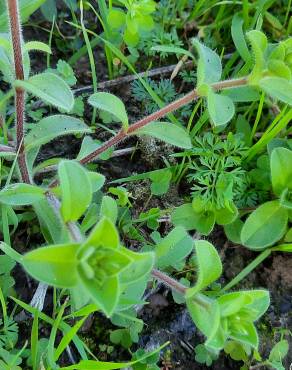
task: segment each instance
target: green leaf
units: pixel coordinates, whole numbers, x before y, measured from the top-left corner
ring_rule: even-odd
[[[117,220],[118,213],[118,209],[116,201],[112,198],[108,196],[103,196],[101,204],[100,214],[102,217],[106,217],[111,220],[113,224],[115,224]]]
[[[205,296],[200,295],[201,304],[191,298],[186,300],[187,307],[191,317],[195,324],[199,329],[208,339],[208,340],[215,336],[220,324],[220,314],[219,305],[216,300],[213,300]]]
[[[292,190],[292,150],[287,149],[282,147],[278,147],[273,150],[271,154],[271,160],[270,158],[271,168],[271,174],[273,190],[276,195],[279,197],[286,188]]]
[[[132,259],[127,252],[127,249],[123,248],[116,249],[110,248],[106,248],[99,245],[89,245],[85,246],[83,245],[78,255],[80,262],[78,267],[80,272],[85,279],[90,280],[94,280],[94,283],[97,289],[101,289],[105,282],[105,281],[114,276],[116,276],[126,269],[132,261]]]
[[[94,140],[89,136],[85,136],[82,142],[81,147],[76,159],[80,161],[82,159],[86,157],[86,156],[94,151],[99,148],[102,144],[102,143],[96,140]],[[97,158],[104,160],[106,160],[110,158],[114,150],[113,148],[109,148],[109,149],[97,156]]]
[[[133,283],[148,275],[151,271],[154,265],[155,259],[155,254],[151,252],[139,253],[134,252],[130,250],[123,251],[132,259],[131,263],[120,275],[120,282],[124,284],[126,283],[129,284]]]
[[[287,243],[285,244],[280,245],[273,247],[273,249],[274,251],[289,252],[291,253],[292,251],[292,243]]]
[[[26,43],[25,43],[24,47],[26,51],[41,51],[49,54],[53,54],[52,53],[50,46],[42,42],[36,41],[31,41]]]
[[[140,32],[140,30],[148,32],[152,30],[154,27],[154,21],[151,15],[147,15],[143,14],[143,15],[137,17],[138,23],[139,21],[139,27],[138,25],[139,30]]]
[[[259,319],[267,310],[270,304],[270,296],[268,291],[266,290],[250,290],[248,291],[243,291],[243,294],[248,294],[248,295],[251,300],[251,302],[247,304],[246,309],[248,313],[250,321],[255,321]]]
[[[172,223],[176,226],[183,226],[187,230],[193,230],[195,229],[202,234],[207,235],[211,232],[214,226],[215,222],[215,214],[211,211],[195,212],[191,203],[188,203],[178,207],[172,212],[171,217]]]
[[[231,326],[230,329],[230,338],[237,341],[242,343],[247,344],[256,349],[258,348],[258,343],[259,341],[257,331],[253,323],[251,322],[246,321],[242,321],[239,323],[235,325],[237,326]]]
[[[232,20],[231,31],[232,38],[238,52],[243,60],[247,63],[249,63],[251,59],[251,56],[249,51],[244,37],[243,26],[244,21],[242,17],[241,17],[239,13],[237,13],[233,16]]]
[[[15,206],[30,205],[39,201],[45,198],[45,190],[37,186],[28,184],[20,183],[12,184],[4,188],[0,192],[0,203]]]
[[[237,218],[238,214],[238,210],[234,203],[233,202],[229,202],[229,207],[225,207],[215,211],[215,213],[216,223],[220,225],[225,225],[230,224]]]
[[[287,340],[283,339],[282,340],[275,344],[270,353],[269,357],[269,361],[274,362],[282,362],[282,361],[286,356],[288,354],[289,348],[289,344]]]
[[[127,12],[126,18],[126,22],[127,30],[132,33],[134,34],[138,33],[139,23],[138,25],[138,20],[137,16],[136,16],[131,12]]]
[[[190,149],[192,146],[190,138],[186,130],[181,127],[175,125],[167,122],[152,122],[147,125],[139,130],[135,131],[135,135],[146,135],[151,136],[175,146],[186,149]]]
[[[244,115],[239,114],[237,117],[235,125],[236,125],[236,134],[237,134],[241,135],[245,145],[248,146],[250,142],[251,132],[251,127],[249,123],[244,116]]]
[[[104,92],[100,92],[94,94],[89,97],[88,102],[88,103],[94,107],[107,112],[111,114],[120,121],[121,121],[124,128],[128,128],[128,117],[124,104],[119,98],[112,94]]]
[[[58,170],[58,174],[60,181],[60,186],[62,194],[61,211],[63,218],[65,222],[72,221],[77,221],[83,214],[91,203],[92,195],[92,191],[91,182],[87,172],[78,162],[66,160],[64,160],[59,163]]]
[[[38,218],[40,225],[42,233],[44,237],[48,244],[62,244],[68,242],[70,239],[68,231],[62,219],[61,218],[57,218],[55,213],[52,207],[48,203],[47,199],[44,199],[33,204],[34,210]]]
[[[287,243],[292,243],[292,227],[290,227],[290,228],[285,235],[284,241]]]
[[[46,20],[50,22],[54,22],[52,21],[57,18],[58,11],[57,9],[56,0],[47,0],[41,7],[41,11]]]
[[[259,82],[262,76],[263,71],[265,67],[265,64],[264,53],[267,47],[268,43],[267,38],[263,32],[256,30],[250,30],[246,35],[251,45],[254,59],[254,66],[252,71],[249,77],[249,82],[253,85],[257,85]]]
[[[174,265],[188,256],[191,252],[193,248],[193,241],[191,237],[187,233],[183,227],[179,226],[173,229],[166,237],[162,239],[160,243],[155,247],[155,252],[157,259],[157,266],[160,268],[165,268]]]
[[[247,350],[246,346],[238,342],[234,341],[229,341],[225,344],[224,348],[224,352],[230,356],[234,361],[242,361],[247,362],[248,360],[248,355],[250,355],[249,351]],[[242,368],[239,370],[247,370],[247,368]]]
[[[87,125],[82,121],[73,117],[68,116],[64,115],[54,115],[45,118],[39,121],[35,127],[26,135],[25,140],[25,144],[26,150],[30,150],[33,148],[38,147],[47,143],[57,137],[66,135],[79,134],[91,133],[91,131]]]
[[[230,224],[224,225],[224,230],[227,237],[230,241],[236,244],[241,244],[241,231],[244,224],[240,219],[241,218],[238,218]]]
[[[206,241],[202,240],[198,240],[194,242],[195,247],[197,266],[198,270],[197,275],[197,281],[194,287],[188,289],[186,295],[187,298],[190,298],[199,292],[204,289],[210,284],[215,281],[221,276],[222,272],[222,264],[218,253],[214,246],[210,243]]]
[[[292,105],[292,83],[283,78],[279,77],[264,77],[259,81],[259,85],[262,90],[263,90],[269,95],[275,99],[279,100],[290,105]]]
[[[207,105],[209,114],[215,126],[219,126],[224,125],[230,121],[233,117],[235,113],[235,107],[233,101],[227,96],[215,93],[213,90],[209,89],[207,97]]]
[[[247,86],[242,86],[226,90],[224,90],[221,94],[227,96],[232,99],[233,102],[252,102],[260,100],[260,94],[257,88],[256,87],[245,85]]]
[[[80,245],[78,244],[65,244],[59,245],[48,246],[36,249],[24,255],[22,264],[28,273],[38,280],[54,286],[67,288],[76,286],[78,284],[77,267],[77,252]]]
[[[283,237],[287,228],[288,216],[288,211],[280,206],[280,202],[276,200],[274,201],[266,202],[256,209],[247,219],[241,231],[241,243],[250,249],[256,250],[260,250],[272,245]]]
[[[91,182],[92,191],[93,193],[96,192],[102,188],[105,182],[105,176],[101,174],[96,172],[88,171],[88,175]]]
[[[22,263],[22,258],[23,258],[21,254],[20,254],[14,249],[9,245],[3,242],[0,242],[0,249],[8,256],[13,260],[14,260],[19,263]]]
[[[108,12],[107,21],[113,29],[118,29],[124,26],[126,20],[125,13],[122,11],[117,9],[113,9]]]
[[[195,229],[195,226],[193,221],[193,217],[194,211],[191,203],[187,203],[175,208],[171,215],[171,222],[176,226],[182,226],[187,230],[191,230]]]
[[[252,298],[249,296],[248,292],[242,291],[238,292],[234,292],[226,294],[223,295],[218,298],[218,302],[220,306],[220,313],[221,317],[226,317],[234,315],[238,313],[243,307],[252,302]]]
[[[269,74],[272,76],[283,78],[289,81],[290,79],[291,81],[291,71],[289,67],[283,62],[285,61],[277,60],[269,60],[268,64]]]
[[[113,314],[118,302],[120,294],[120,289],[119,280],[117,276],[109,277],[111,278],[106,279],[102,286],[97,287],[96,280],[94,279],[88,279],[84,273],[80,268],[79,273],[82,285],[86,290],[88,294],[94,303],[97,304],[106,315],[108,318]]]
[[[280,203],[282,207],[288,209],[288,210],[292,210],[292,191],[287,188],[286,188],[282,193],[280,197]]]
[[[222,71],[222,67],[220,58],[217,53],[216,53],[209,48],[202,44],[199,40],[195,39],[194,41],[194,45],[196,48],[199,55],[198,65],[197,70],[197,87],[204,83],[208,84],[218,82],[221,78]]]
[[[161,195],[166,194],[169,188],[171,179],[172,179],[172,172],[168,169],[163,169],[161,170],[155,171],[151,173],[149,177],[152,183],[151,184],[151,194],[156,195]]]
[[[116,311],[122,311],[127,310],[133,308],[134,305],[143,305],[146,303],[145,302],[142,298],[147,286],[148,280],[148,276],[145,276],[139,280],[131,284],[132,283],[127,283],[122,285],[121,288],[121,293],[118,306]]]
[[[63,60],[58,60],[57,67],[57,74],[70,86],[74,86],[77,82],[74,72],[72,68],[68,63]],[[75,106],[74,104],[74,106],[73,111],[70,112],[73,114],[75,113],[73,113]],[[81,104],[83,104],[82,97],[81,99]],[[76,101],[75,99],[75,103],[76,104],[77,99]],[[83,109],[84,111],[84,106]],[[83,115],[82,113],[81,116]]]
[[[71,111],[74,105],[74,97],[72,92],[67,84],[59,77],[55,74],[51,73],[42,73],[31,77],[27,80],[23,81],[17,80],[15,82],[15,87],[19,87],[24,89],[45,102],[63,110],[67,112]]]
[[[137,32],[132,32],[132,29],[128,27],[125,30],[123,37],[124,40],[127,45],[131,47],[135,47],[138,44],[139,40],[139,33]]]

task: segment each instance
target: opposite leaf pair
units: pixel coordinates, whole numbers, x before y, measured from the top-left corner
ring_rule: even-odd
[[[124,288],[124,284],[131,284],[148,275],[152,268],[154,263],[154,256],[152,252],[144,253],[135,253],[125,248],[120,245],[118,233],[114,225],[108,218],[104,217],[95,227],[87,238],[84,243],[70,243],[59,245],[55,245],[39,248],[17,258],[30,275],[36,279],[56,287],[68,288],[72,289],[77,288],[79,294],[83,295],[83,301],[87,302],[91,299],[107,316],[111,316],[117,307],[119,300]],[[12,252],[11,248],[6,245],[2,244],[2,249],[8,254],[15,256],[16,252]]]
[[[292,53],[292,38],[290,38],[277,44],[268,44],[267,38],[263,32],[257,30],[253,30],[247,33],[247,36],[251,44],[255,63],[252,71],[248,79],[249,84],[260,88],[272,97],[283,102],[291,105],[292,103]]]
[[[207,338],[206,345],[215,352],[219,352],[224,347],[228,340],[235,340],[241,343],[246,344],[254,348],[258,348],[258,338],[256,329],[253,323],[263,315],[269,306],[269,292],[262,290],[245,291],[235,292],[222,295],[217,298],[212,298],[201,293],[210,284],[219,278],[222,272],[222,266],[219,255],[214,247],[209,243],[205,241],[195,241],[195,247],[198,269],[197,284],[193,287],[186,290],[186,303],[192,318],[197,326]]]
[[[215,126],[221,126],[226,124],[233,118],[235,111],[235,107],[233,101],[227,96],[221,94],[215,93],[210,84],[220,81],[222,73],[222,64],[219,55],[195,39],[194,44],[199,55],[197,71],[197,89],[201,97],[206,97],[207,101],[207,106],[210,117]]]

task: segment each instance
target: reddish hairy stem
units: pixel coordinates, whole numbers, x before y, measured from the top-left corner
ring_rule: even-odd
[[[149,115],[129,126],[128,130],[121,129],[117,134],[107,141],[102,144],[99,148],[92,152],[82,159],[80,161],[81,164],[86,164],[94,160],[98,156],[113,146],[114,146],[124,140],[131,135],[135,134],[137,131],[151,122],[155,121],[193,101],[200,97],[199,92],[195,89],[189,93],[157,111]],[[215,83],[212,86],[213,90],[216,91],[238,87],[243,86],[247,84],[247,77],[242,78],[238,79],[227,80]],[[51,188],[52,188],[58,185],[58,180],[53,180],[49,186]]]
[[[23,181],[27,183],[31,183],[31,182],[27,166],[24,148],[24,127],[25,105],[25,94],[24,90],[20,88],[15,88],[15,99],[16,121],[17,153],[18,151],[18,162],[21,175]],[[23,81],[24,77],[22,51],[21,41],[22,43],[21,34],[21,29],[19,16],[18,1],[16,0],[7,0],[7,6],[9,17],[11,36],[13,48],[15,78]]]
[[[173,290],[175,290],[180,293],[184,295],[186,292],[187,288],[176,280],[167,275],[159,270],[155,269],[153,269],[151,273],[153,277],[154,277],[160,281]]]
[[[96,157],[111,147],[122,141],[129,136],[135,134],[137,131],[151,122],[155,121],[193,101],[200,97],[196,89],[190,92],[181,98],[173,102],[168,105],[144,118],[129,126],[128,131],[121,130],[113,137],[102,145],[97,149],[83,158],[80,162],[81,164],[85,164],[90,162]],[[247,80],[245,76],[244,78],[222,81],[212,85],[213,90],[216,91],[237,87],[243,86],[247,84]]]
[[[11,34],[12,41],[13,47],[14,62],[15,74],[16,79],[23,80],[24,78],[23,65],[22,58],[21,35],[19,16],[18,1],[16,0],[7,0],[7,4],[9,15]]]

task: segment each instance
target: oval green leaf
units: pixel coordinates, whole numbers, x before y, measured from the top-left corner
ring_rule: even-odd
[[[60,181],[60,186],[62,195],[61,210],[62,215],[65,222],[72,221],[77,221],[82,215],[86,210],[90,203],[92,198],[92,190],[91,181],[89,176],[85,169],[77,162],[73,161],[65,161],[61,161],[58,167],[58,173]]]
[[[195,248],[197,264],[198,268],[197,277],[197,281],[194,287],[188,289],[186,296],[188,300],[190,298],[205,288],[220,277],[222,273],[222,264],[218,253],[215,247],[210,243],[204,240],[196,240],[195,243]]]
[[[222,67],[220,58],[218,54],[200,42],[199,40],[195,39],[194,41],[194,45],[196,48],[199,55],[198,65],[197,70],[197,87],[204,83],[208,84],[211,83],[217,82],[220,80],[222,72]]]
[[[38,280],[53,286],[68,288],[76,286],[78,284],[77,265],[77,257],[76,259],[79,244],[64,244],[62,245],[58,245],[48,246],[36,249],[24,255],[22,261],[23,266],[29,274]]]
[[[28,184],[21,183],[12,184],[7,186],[0,191],[0,203],[15,206],[31,205],[45,198],[45,190],[37,186]]]
[[[231,98],[227,96],[215,93],[213,90],[209,89],[207,97],[207,106],[210,117],[215,126],[219,126],[224,125],[230,121],[233,117],[235,113],[235,107],[233,102]]]
[[[283,147],[278,147],[273,150],[271,154],[271,174],[273,190],[277,196],[281,196],[282,192],[286,189],[292,190],[292,150],[287,149]]]
[[[88,127],[84,122],[76,118],[64,115],[54,115],[41,119],[37,124],[25,137],[25,144],[27,151],[35,147],[38,147],[47,143],[57,137],[67,135],[82,134],[91,133],[91,131]]]
[[[49,54],[53,54],[52,53],[50,46],[42,42],[36,41],[31,41],[26,43],[25,43],[24,47],[26,51],[41,51]]]
[[[74,105],[74,97],[72,92],[68,85],[64,81],[63,79],[52,73],[43,73],[30,77],[29,79],[24,81],[16,80],[14,85],[23,89],[42,100],[46,103],[50,104],[67,112],[71,111]]]
[[[144,135],[151,136],[168,143],[175,146],[186,149],[190,149],[192,146],[191,140],[186,130],[183,128],[167,122],[152,122],[147,125],[139,130],[135,131],[135,135]]]
[[[259,84],[260,88],[264,90],[268,95],[287,104],[292,105],[292,83],[289,81],[283,78],[279,77],[265,77],[259,81]]]
[[[128,127],[128,117],[124,104],[119,98],[112,94],[104,92],[100,92],[94,94],[89,97],[88,102],[91,105],[96,108],[107,112],[111,114],[120,121],[121,121],[124,128]]]
[[[287,227],[288,217],[288,211],[284,208],[281,207],[279,201],[271,201],[263,204],[254,211],[247,219],[241,231],[241,240],[242,244],[250,249],[256,250],[260,250],[272,245],[282,238],[284,235]]]

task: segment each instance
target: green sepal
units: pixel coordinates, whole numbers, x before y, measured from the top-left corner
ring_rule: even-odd
[[[109,248],[113,248],[115,249],[119,247],[119,235],[115,226],[112,221],[108,218],[107,217],[103,217],[90,233],[84,244],[84,246],[92,245],[95,246],[101,246]]]
[[[118,303],[119,298],[120,294],[120,286],[118,276],[114,276],[106,280],[103,285],[98,288],[94,279],[87,279],[80,270],[79,272],[80,280],[87,293],[95,304],[105,313],[108,318],[113,314]]]
[[[258,348],[259,341],[257,331],[253,323],[251,322],[246,322],[246,321],[235,325],[235,324],[229,326],[230,332],[230,333],[229,337],[234,340],[240,342],[244,344],[247,344],[256,349]]]

